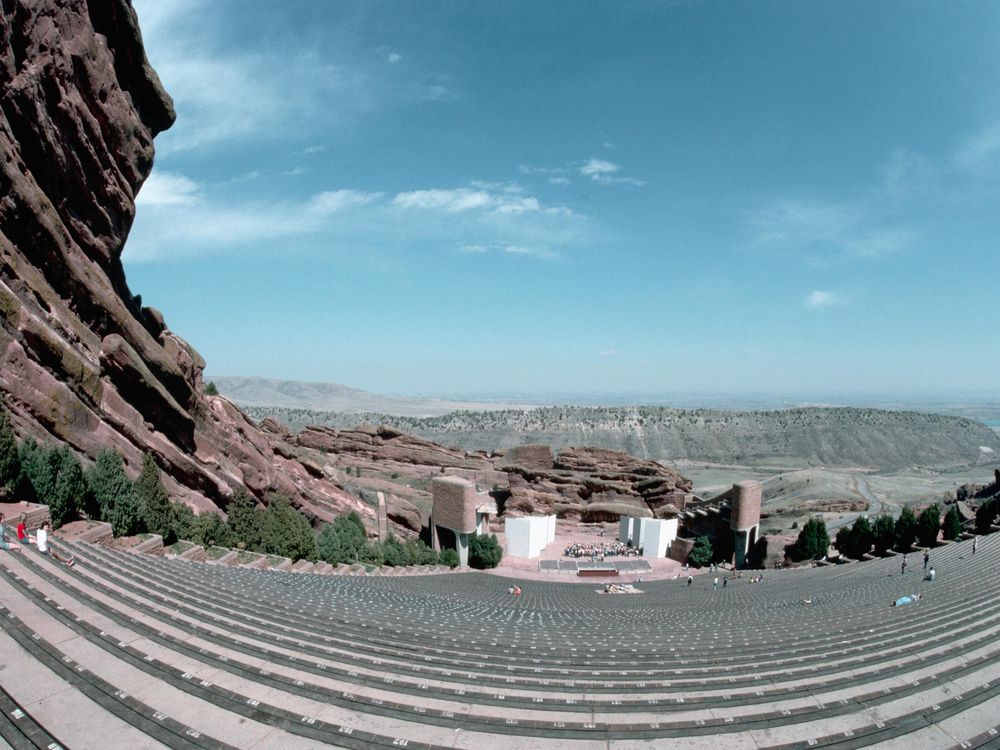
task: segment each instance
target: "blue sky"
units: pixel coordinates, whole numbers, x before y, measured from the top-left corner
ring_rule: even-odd
[[[150,59],[177,106],[178,122],[157,138],[156,167],[139,196],[138,214],[124,257],[130,285],[207,358],[209,373],[337,382],[377,392],[407,394],[907,391],[996,389],[1000,376],[1000,4],[993,2],[508,2],[504,3],[134,0]]]

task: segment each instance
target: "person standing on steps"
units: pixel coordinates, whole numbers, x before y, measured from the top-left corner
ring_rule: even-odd
[[[694,576],[689,573],[687,579],[687,587],[691,587],[693,583],[693,577]]]
[[[36,532],[35,539],[35,543],[39,553],[52,557],[58,561],[72,567],[75,563],[73,557],[65,558],[53,549],[50,549],[48,543],[48,536],[51,529],[51,525],[49,521],[45,521],[40,529]]]
[[[904,553],[903,558],[901,564],[901,574],[905,574],[907,563],[906,555]]]
[[[923,569],[926,570],[928,566],[929,560],[929,550],[925,549],[923,556]]]
[[[973,541],[972,554],[973,555],[975,555],[977,549],[978,543],[978,536],[975,536]]]
[[[713,588],[714,590],[718,590],[718,586],[719,582],[718,576],[715,576],[713,580]]]

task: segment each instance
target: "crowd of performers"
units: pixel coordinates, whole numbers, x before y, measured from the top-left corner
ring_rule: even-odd
[[[589,543],[574,542],[564,547],[564,556],[578,558],[602,559],[606,557],[625,556],[641,556],[642,550],[619,541],[609,541],[611,542]]]

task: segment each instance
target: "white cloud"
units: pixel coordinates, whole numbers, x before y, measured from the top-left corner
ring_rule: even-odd
[[[607,161],[594,158],[590,158],[584,165],[579,168],[579,173],[585,176],[594,177],[600,175],[605,175],[618,172],[620,168],[617,164]]]
[[[615,176],[620,170],[619,165],[605,160],[591,158],[577,170],[580,174],[599,184],[606,185],[625,185],[640,186],[646,184],[641,180],[630,177]]]
[[[374,193],[345,189],[323,192],[313,197],[309,205],[310,211],[322,217],[351,207],[367,205],[380,198],[383,194],[379,192]]]
[[[571,184],[571,179],[564,177],[550,177],[548,180],[549,183],[555,185],[566,186]]]
[[[427,189],[398,193],[393,200],[393,204],[405,209],[431,209],[452,212],[464,211],[476,208],[489,207],[493,202],[493,197],[487,192],[483,190],[472,190],[467,188],[449,189]]]
[[[618,356],[616,355],[620,354],[618,349],[608,349],[604,350],[598,351],[598,355],[605,358]]]
[[[156,206],[175,205],[186,205],[194,203],[199,200],[199,185],[183,175],[166,172],[160,172],[154,170],[147,179],[141,188],[136,199],[138,205]]]
[[[502,248],[504,253],[515,255],[528,256],[540,259],[553,259],[559,255],[545,248],[538,248],[515,245],[507,245]]]
[[[309,155],[321,152],[327,148],[323,145],[312,145],[302,149],[299,153],[303,155]]]
[[[847,304],[847,299],[833,292],[820,290],[813,290],[806,300],[806,307],[815,310],[828,308],[842,306]]]
[[[561,167],[541,167],[521,164],[517,166],[520,173],[527,175],[539,174],[544,175],[564,175],[569,173],[568,169]]]
[[[459,252],[466,254],[484,254],[490,251],[487,246],[480,244],[464,244],[459,246]]]

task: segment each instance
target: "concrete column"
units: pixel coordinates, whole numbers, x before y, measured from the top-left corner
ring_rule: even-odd
[[[385,496],[383,492],[380,491],[376,493],[377,497],[377,515],[379,539],[383,541],[388,538],[388,530],[387,507]]]
[[[460,567],[468,567],[469,542],[469,534],[461,533],[456,532],[456,550],[459,556],[459,561]]]

